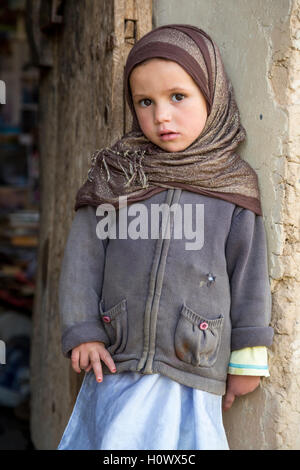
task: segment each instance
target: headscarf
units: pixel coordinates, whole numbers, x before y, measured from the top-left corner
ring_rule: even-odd
[[[233,87],[227,76],[218,47],[209,35],[198,27],[190,25],[171,24],[159,27],[144,35],[132,48],[127,59],[124,72],[124,82],[126,98],[133,116],[131,131],[125,134],[112,146],[97,150],[93,153],[87,179],[78,191],[76,197],[75,210],[85,205],[111,204],[115,208],[120,207],[120,196],[126,196],[128,205],[148,198],[155,194],[170,188],[179,188],[207,196],[222,199],[248,209],[262,216],[257,174],[247,162],[236,153],[236,147],[246,138],[246,132],[240,121],[240,114],[235,100]],[[187,148],[181,151],[169,152],[150,142],[142,132],[134,109],[129,82],[130,74],[135,66],[150,58],[162,58],[175,61],[187,71],[199,87],[207,102],[208,115],[204,128],[196,140]]]

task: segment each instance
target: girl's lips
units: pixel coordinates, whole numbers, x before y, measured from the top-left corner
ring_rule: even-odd
[[[160,135],[160,139],[164,141],[169,141],[175,139],[177,136],[178,138],[179,133],[166,133],[168,134],[164,134]]]

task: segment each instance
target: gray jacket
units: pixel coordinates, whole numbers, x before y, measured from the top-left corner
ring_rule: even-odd
[[[155,226],[152,208],[163,208],[158,225],[165,232],[148,231],[148,237],[134,239],[134,229],[129,236],[120,237],[121,214],[126,215],[128,224],[137,229],[137,216],[130,215],[129,206],[118,210],[114,226],[110,225],[110,236],[105,240],[99,228],[101,221],[107,220],[107,213],[97,216],[96,207],[86,206],[76,211],[65,248],[59,283],[59,305],[62,333],[62,352],[68,358],[73,348],[84,342],[103,341],[116,364],[117,372],[134,371],[143,374],[159,373],[188,386],[221,395],[225,393],[229,358],[232,350],[255,346],[271,346],[274,331],[269,325],[271,310],[271,295],[268,274],[266,241],[263,217],[229,202],[179,189],[167,189],[133,206],[130,210],[144,208],[147,212],[149,227]],[[192,227],[199,241],[193,246],[190,235]],[[110,374],[108,367],[102,362],[103,374]],[[166,219],[170,222],[167,232]]]

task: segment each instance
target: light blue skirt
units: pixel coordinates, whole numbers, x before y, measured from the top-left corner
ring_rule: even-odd
[[[160,374],[144,375],[134,372],[118,373],[114,375],[104,375],[102,384],[96,381],[93,369],[85,375],[72,413],[57,450],[229,450],[222,419],[222,397],[177,383],[169,378]]]

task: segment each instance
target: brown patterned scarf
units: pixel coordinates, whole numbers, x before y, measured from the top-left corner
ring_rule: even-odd
[[[115,208],[119,208],[119,196],[126,196],[128,205],[148,198],[155,194],[168,188],[180,188],[193,192],[228,201],[262,215],[257,174],[248,163],[235,153],[237,146],[246,138],[246,132],[241,123],[232,85],[226,74],[218,47],[206,32],[194,26],[173,24],[159,27],[146,34],[133,47],[128,56],[125,68],[124,82],[127,100],[133,116],[133,128],[112,146],[95,151],[92,156],[92,162],[86,181],[77,192],[75,210],[84,205],[112,204]],[[177,152],[167,152],[148,140],[140,129],[133,105],[129,83],[129,77],[132,70],[136,65],[149,58],[163,58],[175,61],[187,71],[197,84],[207,101],[208,107],[208,118],[200,135],[187,149]]]

